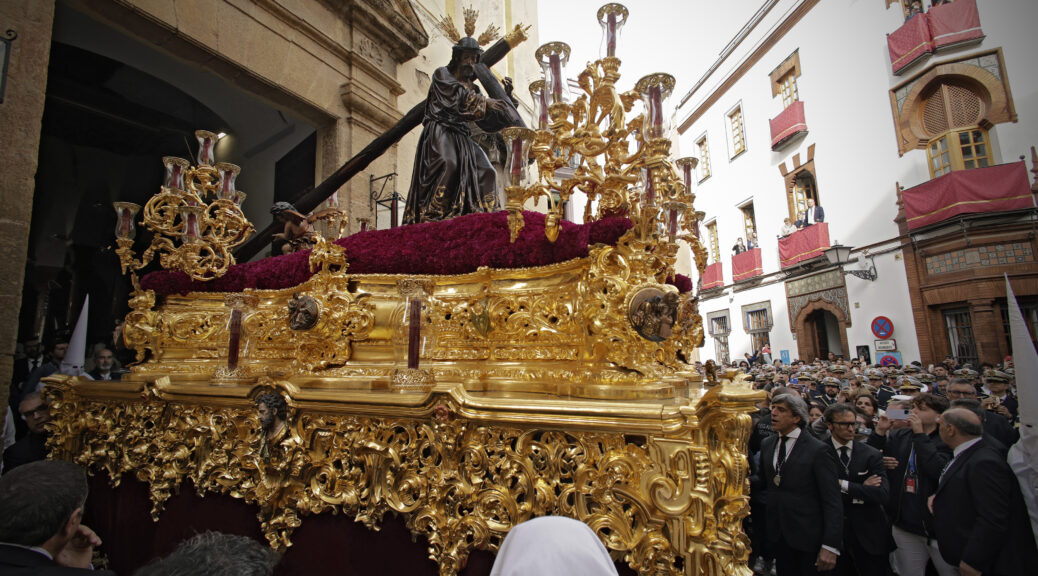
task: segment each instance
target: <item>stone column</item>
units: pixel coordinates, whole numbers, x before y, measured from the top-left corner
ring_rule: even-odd
[[[999,345],[999,334],[1002,330],[1000,315],[995,308],[993,299],[972,299],[968,301],[972,320],[972,329],[980,363],[989,362],[996,365],[1001,359],[1001,353]]]
[[[0,35],[10,29],[18,35],[9,48],[9,59],[3,101],[0,105],[0,134],[4,134],[5,142],[0,151],[0,204],[2,211],[0,218],[0,299],[0,426],[5,416],[10,382],[17,335],[34,192],[34,178],[37,167],[55,5],[54,0],[0,0]]]

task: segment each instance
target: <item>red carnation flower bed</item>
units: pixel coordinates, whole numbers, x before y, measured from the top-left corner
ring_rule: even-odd
[[[588,256],[590,246],[597,244],[615,245],[619,238],[633,226],[628,218],[614,217],[582,225],[563,221],[558,239],[552,244],[544,235],[544,213],[524,212],[526,223],[515,243],[509,242],[507,212],[462,215],[449,221],[424,223],[383,230],[360,232],[334,242],[344,248],[350,274],[376,274],[455,275],[473,272],[482,267],[501,268],[526,268],[546,265]],[[309,250],[231,266],[223,277],[207,282],[193,281],[183,272],[166,270],[149,273],[141,279],[141,287],[163,295],[197,292],[237,292],[246,289],[283,289],[302,284],[312,275],[308,266]],[[670,282],[684,292],[692,289],[688,277],[679,275]]]

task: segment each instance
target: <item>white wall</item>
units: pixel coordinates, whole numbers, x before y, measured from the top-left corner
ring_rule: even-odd
[[[712,175],[697,188],[696,208],[707,212],[706,220],[716,219],[726,285],[731,283],[731,247],[744,232],[739,204],[753,198],[765,275],[779,270],[776,235],[788,210],[784,182],[777,166],[783,163],[792,169],[794,153],[806,162],[808,145],[815,145],[814,161],[819,195],[829,223],[831,242],[860,247],[896,238],[896,184],[910,187],[929,179],[925,150],[915,150],[899,158],[888,90],[904,79],[892,75],[885,37],[904,21],[896,3],[887,10],[884,2],[842,2],[827,0],[818,4],[680,136],[680,148],[687,153],[704,131],[709,137]],[[1025,66],[1038,52],[1038,42],[1031,28],[1038,19],[1038,3],[1024,0],[978,0],[982,27],[987,37],[982,44],[965,47],[929,60],[923,66],[1002,46],[1020,123],[999,125],[990,131],[998,146],[995,162],[1011,162],[1038,143],[1038,125],[1028,115],[1038,108],[1038,78]],[[903,260],[893,241],[872,251],[893,249],[874,258],[879,278],[873,283],[848,275],[846,281],[852,323],[847,332],[850,355],[858,345],[869,345],[876,359],[870,323],[879,314],[893,319],[898,348],[906,362],[920,358]],[[749,350],[750,340],[743,332],[740,305],[770,299],[774,318],[772,346],[774,358],[785,348],[796,358],[796,343],[790,330],[783,285],[779,283],[700,302],[702,315],[728,306],[731,312],[730,354],[733,359]],[[782,110],[781,96],[772,97],[769,73],[798,48],[802,74],[797,80],[809,133],[777,152],[771,152],[769,121]],[[801,1],[782,0],[765,20],[678,113],[679,121],[687,118],[774,28]],[[748,151],[730,160],[726,113],[741,101]],[[709,336],[701,357],[714,357],[713,343]]]

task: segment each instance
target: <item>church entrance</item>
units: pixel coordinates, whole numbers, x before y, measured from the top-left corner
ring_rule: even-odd
[[[809,310],[805,310],[800,314],[796,323],[799,358],[811,363],[815,358],[826,359],[830,353],[839,356],[847,357],[849,353],[847,343],[846,324],[841,315],[830,309],[829,303],[815,301]]]

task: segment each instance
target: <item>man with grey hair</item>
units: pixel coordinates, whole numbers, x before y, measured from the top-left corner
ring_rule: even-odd
[[[50,415],[49,408],[39,392],[30,392],[18,403],[18,415],[27,423],[28,433],[3,452],[3,473],[7,473],[17,467],[28,463],[45,459],[48,453],[46,443],[48,435],[45,424],[50,421]]]
[[[762,441],[761,458],[762,479],[766,490],[767,534],[769,549],[774,550],[778,576],[814,574],[831,570],[835,567],[843,539],[843,504],[840,489],[837,460],[834,449],[803,430],[809,420],[807,404],[794,394],[780,394],[773,397],[771,403],[772,426],[777,434]]]
[[[941,440],[953,450],[953,458],[943,473],[932,501],[938,545],[942,556],[950,564],[957,567],[962,576],[989,574],[1008,576],[1030,574],[1038,562],[1038,553],[1019,484],[1005,458],[982,437],[983,429],[980,416],[965,408],[951,408],[941,415],[939,425]]]
[[[270,576],[280,559],[280,555],[269,547],[248,537],[208,531],[196,535],[180,543],[171,554],[136,571],[135,576]]]
[[[94,547],[102,543],[93,531],[81,523],[88,489],[85,471],[72,462],[46,460],[23,465],[0,478],[0,574],[7,576],[115,576],[111,571],[92,571],[90,563]]]

